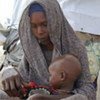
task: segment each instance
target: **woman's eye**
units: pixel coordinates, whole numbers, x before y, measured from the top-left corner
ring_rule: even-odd
[[[42,26],[47,27],[47,23],[43,23]]]

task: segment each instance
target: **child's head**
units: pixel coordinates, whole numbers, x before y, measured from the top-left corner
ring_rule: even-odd
[[[52,88],[59,89],[63,87],[61,86],[65,87],[63,86],[67,87],[70,83],[70,85],[73,84],[74,84],[74,83],[80,74],[81,72],[81,65],[79,61],[75,56],[67,54],[67,55],[62,56],[58,57],[53,61],[49,67],[50,78],[49,82],[50,80],[50,84],[54,87]]]

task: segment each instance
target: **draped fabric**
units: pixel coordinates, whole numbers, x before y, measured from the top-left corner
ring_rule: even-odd
[[[61,55],[69,53],[74,55],[80,60],[82,67],[82,73],[79,79],[76,83],[76,87],[74,91],[76,93],[80,93],[86,95],[89,99],[90,100],[95,100],[95,91],[91,83],[90,72],[89,72],[87,56],[85,47],[84,46],[80,40],[78,39],[73,30],[66,19],[65,18],[59,5],[57,1],[55,0],[34,0],[33,3],[36,2],[40,4],[44,9],[45,11],[48,24],[47,26],[48,28],[50,38],[54,46],[53,54],[52,55],[52,59],[53,59],[58,56]],[[30,19],[28,15],[29,5],[24,11],[21,18],[19,26],[19,34],[21,42],[25,55],[25,56],[20,65],[20,66],[19,70],[21,75],[25,81],[35,80],[39,84],[48,84],[48,78],[49,76],[47,63],[43,53],[39,44],[35,37],[31,34],[30,25]]]

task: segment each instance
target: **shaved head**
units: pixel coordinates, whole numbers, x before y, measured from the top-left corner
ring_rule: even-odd
[[[59,72],[65,72],[67,74],[67,78],[68,78],[72,81],[74,81],[78,78],[81,73],[81,69],[82,71],[81,66],[81,65],[79,61],[75,56],[68,54],[66,54],[66,55],[58,57],[55,59],[54,59],[49,68],[50,69],[57,70]]]

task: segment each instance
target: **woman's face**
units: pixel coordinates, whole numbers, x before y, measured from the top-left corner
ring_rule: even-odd
[[[43,41],[47,40],[49,37],[47,26],[47,20],[45,15],[44,12],[35,12],[31,15],[30,19],[31,27],[32,32],[38,40]]]

